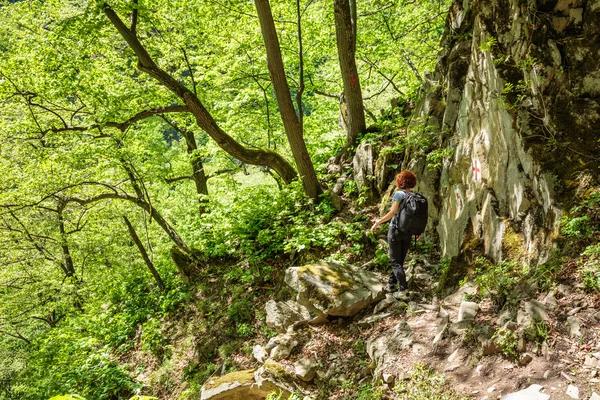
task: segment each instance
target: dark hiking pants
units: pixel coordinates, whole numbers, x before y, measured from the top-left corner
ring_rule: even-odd
[[[393,234],[391,230],[388,234],[389,256],[392,267],[392,273],[389,279],[389,283],[393,285],[398,284],[400,292],[408,289],[408,285],[403,265],[411,242],[411,236],[407,235],[403,235]]]

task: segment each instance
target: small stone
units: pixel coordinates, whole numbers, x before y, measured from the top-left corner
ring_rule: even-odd
[[[330,354],[328,358],[330,361],[339,358],[339,355],[335,353],[331,353],[333,354]]]
[[[579,388],[573,385],[569,385],[567,389],[566,394],[572,398],[573,399],[579,399]]]
[[[593,392],[589,400],[600,400],[600,395],[599,395],[595,392]]]
[[[562,377],[568,381],[572,382],[575,380],[563,371],[561,371],[560,374]]]
[[[461,349],[456,349],[448,358],[448,362],[454,362],[459,356],[459,350]]]
[[[584,307],[579,306],[581,307],[576,307],[571,310],[567,313],[568,316],[572,316],[576,314],[584,308]]]
[[[545,307],[544,303],[534,300],[524,303],[526,312],[528,313],[531,318],[535,318],[547,321],[550,319]]]
[[[396,301],[391,294],[387,294],[385,299],[381,300],[375,307],[374,310],[374,314],[376,314],[396,303]]]
[[[554,309],[558,308],[558,303],[554,295],[555,294],[551,292],[547,294],[544,300],[544,304],[550,309]]]
[[[367,327],[375,323],[392,315],[391,311],[386,313],[383,313],[377,314],[370,316],[364,318],[358,322],[358,326],[363,327]]]
[[[393,383],[395,379],[394,375],[388,373],[384,373],[382,376],[383,382],[387,384],[393,384]]]
[[[584,366],[592,368],[597,368],[599,363],[597,359],[593,357],[588,355],[585,359],[584,362]]]
[[[487,389],[487,392],[490,393],[494,392],[496,390],[496,386],[494,385],[491,386],[491,387]]]
[[[581,330],[581,326],[580,322],[578,318],[574,316],[571,316],[567,318],[567,322],[571,338],[576,338],[582,335]]]
[[[458,317],[458,322],[466,321],[470,321],[474,320],[476,316],[479,309],[479,304],[472,302],[461,302]]]
[[[528,353],[524,353],[521,357],[519,363],[522,366],[527,366],[533,359],[532,355]]]
[[[543,375],[543,378],[546,380],[551,379],[557,376],[558,374],[553,370],[546,370]]]
[[[257,361],[262,363],[267,359],[268,355],[264,347],[260,345],[255,345],[253,348],[253,356]]]
[[[304,381],[309,382],[313,380],[315,376],[317,364],[309,359],[300,359],[294,364],[295,372],[296,376],[297,376]]]
[[[450,372],[454,371],[460,367],[460,365],[449,365],[445,367],[445,372]]]
[[[500,353],[502,350],[501,346],[497,344],[494,340],[490,339],[487,339],[482,345],[482,352],[483,356],[486,356],[494,354]]]

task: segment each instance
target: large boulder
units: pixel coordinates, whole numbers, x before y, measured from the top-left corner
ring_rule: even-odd
[[[264,400],[273,392],[281,394],[281,398],[287,399],[294,391],[293,384],[293,375],[286,370],[283,366],[271,360],[267,360],[263,366],[258,369],[239,371],[227,374],[223,376],[212,379],[203,386],[201,390],[201,400]]]
[[[267,326],[276,330],[279,332],[286,332],[287,328],[296,322],[311,319],[311,316],[307,308],[291,300],[281,302],[277,302],[273,300],[269,300],[266,305],[265,308],[267,314],[266,319]]]
[[[322,320],[327,316],[350,317],[355,315],[373,303],[379,301],[384,297],[383,288],[379,274],[346,264],[331,261],[326,263],[287,268],[285,279],[286,283],[298,293],[297,302],[307,307],[310,312],[315,313],[317,317],[314,322]]]

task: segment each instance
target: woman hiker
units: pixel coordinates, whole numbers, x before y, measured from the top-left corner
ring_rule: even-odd
[[[390,224],[388,233],[389,255],[392,267],[392,272],[385,290],[389,292],[393,292],[393,296],[398,300],[408,300],[408,285],[403,265],[410,245],[411,235],[405,233],[399,232]],[[417,178],[413,172],[405,170],[396,175],[395,180],[396,186],[398,190],[394,193],[390,211],[381,218],[375,222],[371,229],[373,233],[378,229],[380,225],[392,219],[399,209],[402,201],[406,198],[407,194],[416,186]]]

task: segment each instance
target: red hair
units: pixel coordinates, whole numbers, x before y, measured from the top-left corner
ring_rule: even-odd
[[[417,182],[417,176],[411,171],[406,170],[397,174],[395,178],[396,185],[398,189],[411,189],[415,187]]]

